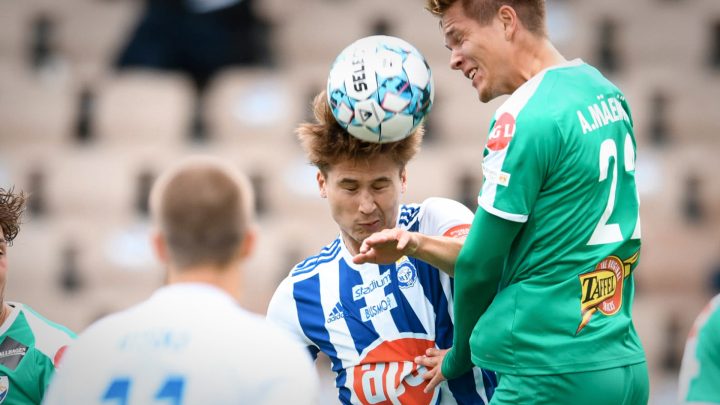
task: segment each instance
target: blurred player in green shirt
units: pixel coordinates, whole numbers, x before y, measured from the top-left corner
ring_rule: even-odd
[[[429,389],[445,378],[453,378],[474,365],[498,372],[499,385],[490,404],[645,404],[648,399],[648,378],[644,352],[630,316],[635,286],[632,273],[638,263],[640,244],[639,200],[635,183],[635,143],[631,113],[623,93],[591,66],[578,59],[569,62],[551,45],[545,30],[545,1],[455,0],[428,0],[427,9],[440,18],[452,69],[463,72],[484,103],[505,94],[510,95],[494,115],[483,157],[484,183],[478,199],[479,205],[472,228],[455,266],[454,345],[450,351],[430,350],[416,361],[432,369],[425,377],[431,380]]]
[[[679,387],[679,399],[682,404],[720,404],[720,295],[716,295],[707,305],[697,318],[690,332],[686,345],[680,372]]]
[[[9,247],[19,231],[20,219],[25,207],[25,195],[21,193],[16,194],[11,190],[0,189],[0,405],[17,405],[40,404],[52,376],[66,346],[70,344],[75,335],[65,328],[49,321],[27,306],[20,303],[5,301],[5,289],[8,267],[7,255]]]

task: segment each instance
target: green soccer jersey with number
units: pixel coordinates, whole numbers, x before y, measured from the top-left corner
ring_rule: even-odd
[[[0,405],[23,405],[40,404],[50,380],[54,373],[57,363],[65,349],[75,337],[73,333],[65,328],[49,321],[27,306],[19,303],[9,303],[12,311],[0,328]]]
[[[499,372],[529,375],[590,371],[644,362],[645,356],[631,318],[634,285],[632,273],[638,262],[640,243],[639,201],[635,181],[635,142],[631,115],[624,94],[595,69],[578,59],[542,71],[515,91],[495,113],[484,154],[483,166],[484,182],[478,201],[481,208],[504,219],[524,223],[507,257],[497,295],[475,328],[470,341],[474,364]]]
[[[700,314],[696,320],[690,332],[686,345],[679,377],[679,394],[681,403],[687,403],[720,404],[720,349],[720,295],[716,295]]]

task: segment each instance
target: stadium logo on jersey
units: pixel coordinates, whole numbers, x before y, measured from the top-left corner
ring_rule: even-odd
[[[0,364],[12,370],[15,370],[27,352],[28,347],[8,336],[3,341],[0,345]]]
[[[369,305],[360,309],[361,317],[362,321],[366,322],[379,315],[393,309],[397,307],[397,303],[392,293],[383,298],[378,304]]]
[[[9,380],[7,376],[0,376],[0,403],[2,403],[6,398],[8,394],[9,390]]]
[[[413,287],[416,283],[417,279],[417,271],[413,264],[405,257],[404,257],[398,261],[400,262],[397,266],[397,278],[399,287],[405,289]]]
[[[392,282],[390,274],[391,272],[387,271],[379,277],[371,280],[364,284],[354,286],[352,289],[353,300],[355,301],[359,300],[363,298],[377,289],[382,288],[388,285]]]
[[[593,271],[579,276],[581,287],[581,308],[582,320],[576,331],[576,335],[589,323],[594,313],[598,311],[607,316],[615,315],[620,309],[622,305],[623,284],[625,279],[630,275],[633,264],[637,262],[639,255],[639,251],[627,260],[623,260],[616,256],[609,256],[598,263]]]
[[[345,317],[344,312],[342,305],[338,302],[333,308],[329,315],[328,313],[327,322],[328,324],[344,318]]]
[[[493,151],[499,151],[505,149],[512,139],[514,135],[516,127],[516,121],[514,116],[504,111],[496,121],[494,126],[489,134],[487,145],[488,148]]]
[[[424,366],[420,366],[411,361],[416,356],[423,355],[428,348],[435,346],[431,340],[404,338],[391,341],[384,341],[378,346],[369,351],[352,371],[354,391],[360,403],[365,404],[391,403],[396,404],[426,404],[435,403],[440,389],[436,389],[429,393],[424,393],[423,390],[428,383],[421,377],[428,371]]]

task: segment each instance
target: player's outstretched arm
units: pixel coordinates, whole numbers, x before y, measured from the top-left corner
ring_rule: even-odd
[[[441,236],[431,236],[416,232],[412,232],[398,228],[381,230],[369,236],[363,242],[358,253],[353,259],[353,263],[360,264],[368,262],[380,264],[388,264],[393,263],[404,256],[414,257],[434,266],[452,276],[454,272],[455,262],[464,242],[464,238]]]
[[[480,208],[477,212],[468,236],[455,264],[454,291],[454,324],[453,347],[445,354],[442,365],[442,373],[448,380],[457,377],[472,368],[469,340],[473,330],[480,317],[489,306],[497,291],[498,284],[501,278],[504,261],[510,250],[513,241],[521,229],[522,224],[506,220],[493,215]]]

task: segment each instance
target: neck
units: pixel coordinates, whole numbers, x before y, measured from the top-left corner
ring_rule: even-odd
[[[6,321],[10,314],[12,309],[6,302],[2,302],[2,304],[0,310],[0,325],[1,325]]]
[[[358,254],[361,244],[355,241],[354,239],[343,233],[342,236],[343,241],[346,247],[350,253],[353,256]]]
[[[182,269],[182,270],[172,267],[168,269],[167,282],[169,285],[181,283],[204,283],[221,289],[239,301],[241,296],[240,290],[241,286],[241,270],[238,263],[233,263],[225,267],[205,266],[198,266]]]
[[[515,90],[536,75],[545,69],[567,62],[565,58],[554,46],[548,39],[544,37],[540,38],[527,34],[522,41],[523,45],[516,58],[517,66],[519,66]]]

